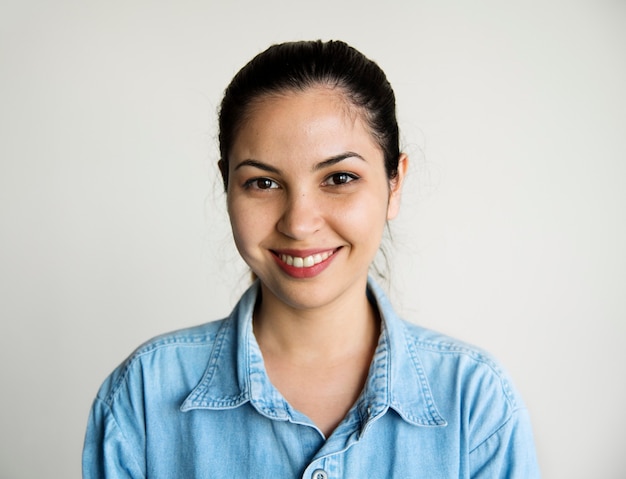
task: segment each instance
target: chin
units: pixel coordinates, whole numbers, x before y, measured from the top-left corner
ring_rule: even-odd
[[[283,304],[292,309],[304,311],[311,311],[329,306],[337,300],[343,297],[354,285],[362,283],[364,288],[367,281],[367,273],[361,278],[354,278],[350,281],[339,282],[335,283],[332,277],[326,278],[325,275],[311,279],[290,279],[265,281],[261,278],[263,285],[264,294],[269,295],[276,301]],[[365,288],[362,293],[365,294]]]

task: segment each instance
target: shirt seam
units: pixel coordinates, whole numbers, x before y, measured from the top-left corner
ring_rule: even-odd
[[[521,410],[526,409],[523,407],[518,407],[513,409],[507,417],[505,421],[491,433],[481,441],[473,448],[469,452],[470,456],[472,454],[480,448],[492,438],[500,433],[500,431],[508,425],[513,419],[516,414]]]
[[[522,407],[518,402],[512,388],[511,383],[498,363],[487,354],[469,346],[460,345],[452,342],[439,342],[425,341],[417,338],[411,333],[416,348],[437,353],[451,355],[457,354],[462,355],[470,359],[487,367],[490,372],[495,375],[502,389],[505,398],[509,406],[514,411]]]
[[[116,397],[124,384],[126,383],[131,370],[142,357],[161,349],[180,346],[193,347],[212,347],[217,335],[217,331],[213,333],[200,333],[189,336],[177,336],[175,332],[173,336],[168,334],[154,338],[138,348],[125,360],[124,365],[118,377],[114,382],[109,392],[103,397],[98,395],[98,399],[110,406],[114,402]]]
[[[421,392],[425,401],[425,407],[429,416],[425,424],[421,419],[413,414],[408,416],[411,421],[423,426],[441,426],[448,423],[439,412],[430,384],[428,377],[421,360],[416,342],[410,341],[405,328],[405,342],[406,352],[411,360],[411,363],[420,385]],[[395,409],[399,411],[406,409],[399,404]],[[405,412],[402,414],[409,414]]]
[[[129,446],[129,442],[125,435],[124,436],[123,430],[120,426],[110,405],[97,398],[95,399],[101,403],[103,408],[105,408],[105,412],[112,420],[116,430],[121,439],[128,450],[138,470],[141,472],[142,468],[140,464],[132,450]],[[145,479],[146,475],[142,473],[142,477]]]
[[[212,382],[219,363],[222,357],[222,351],[226,337],[233,327],[233,318],[229,317],[222,321],[218,328],[212,341],[210,354],[208,356],[208,361],[200,382],[191,391],[186,398],[181,407],[186,410],[185,404],[193,402],[195,407],[199,404],[216,404],[225,405],[229,407],[236,407],[231,396],[226,403],[224,397],[217,401],[200,400],[200,397],[205,396]],[[246,392],[241,391],[238,395],[233,398],[237,400]]]

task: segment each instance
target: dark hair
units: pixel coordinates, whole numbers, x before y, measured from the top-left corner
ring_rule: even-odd
[[[228,155],[238,132],[250,111],[251,104],[265,96],[288,91],[301,91],[314,86],[323,85],[340,88],[350,102],[364,113],[364,118],[383,152],[386,172],[389,179],[396,178],[400,152],[399,147],[399,135],[395,107],[395,95],[382,69],[354,48],[341,41],[318,41],[290,42],[274,45],[256,56],[237,73],[225,91],[219,114],[219,138],[222,174],[225,188],[228,184]]]

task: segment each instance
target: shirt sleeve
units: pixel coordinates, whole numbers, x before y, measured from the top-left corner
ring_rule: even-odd
[[[96,399],[92,407],[89,418],[82,457],[83,479],[139,479],[146,477],[140,465],[138,451],[124,435],[110,409],[102,400]]]
[[[470,478],[475,479],[537,479],[541,477],[537,461],[528,411],[523,407],[514,411],[510,418],[496,431],[470,452]]]

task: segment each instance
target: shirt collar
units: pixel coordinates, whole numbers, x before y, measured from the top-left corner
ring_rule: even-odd
[[[266,373],[260,349],[253,333],[252,320],[254,308],[260,290],[258,280],[249,287],[231,313],[223,322],[217,333],[206,371],[197,386],[190,393],[181,406],[182,412],[194,409],[225,409],[236,408],[249,401],[261,413],[273,419],[285,420],[290,418],[290,408],[287,402],[271,383]]]
[[[264,367],[262,356],[252,330],[252,315],[260,288],[257,280],[244,294],[231,314],[223,323],[218,331],[204,376],[181,405],[182,412],[193,409],[224,409],[235,408],[249,401],[262,414],[273,419],[292,420],[300,414],[291,408],[282,396],[270,382]],[[370,278],[368,282],[368,297],[378,307],[382,321],[381,336],[374,357],[366,385],[356,407],[361,418],[368,422],[392,408],[406,421],[412,424],[424,426],[439,426],[447,424],[438,411],[426,376],[415,347],[408,341],[404,323],[395,313],[382,289]]]
[[[368,294],[371,301],[375,302],[381,317],[381,336],[373,361],[363,398],[371,411],[369,416],[374,417],[389,407],[396,411],[404,420],[414,425],[427,426],[443,426],[447,424],[439,412],[432,394],[428,379],[414,344],[409,338],[406,323],[398,317],[385,293],[373,279],[368,279]]]

